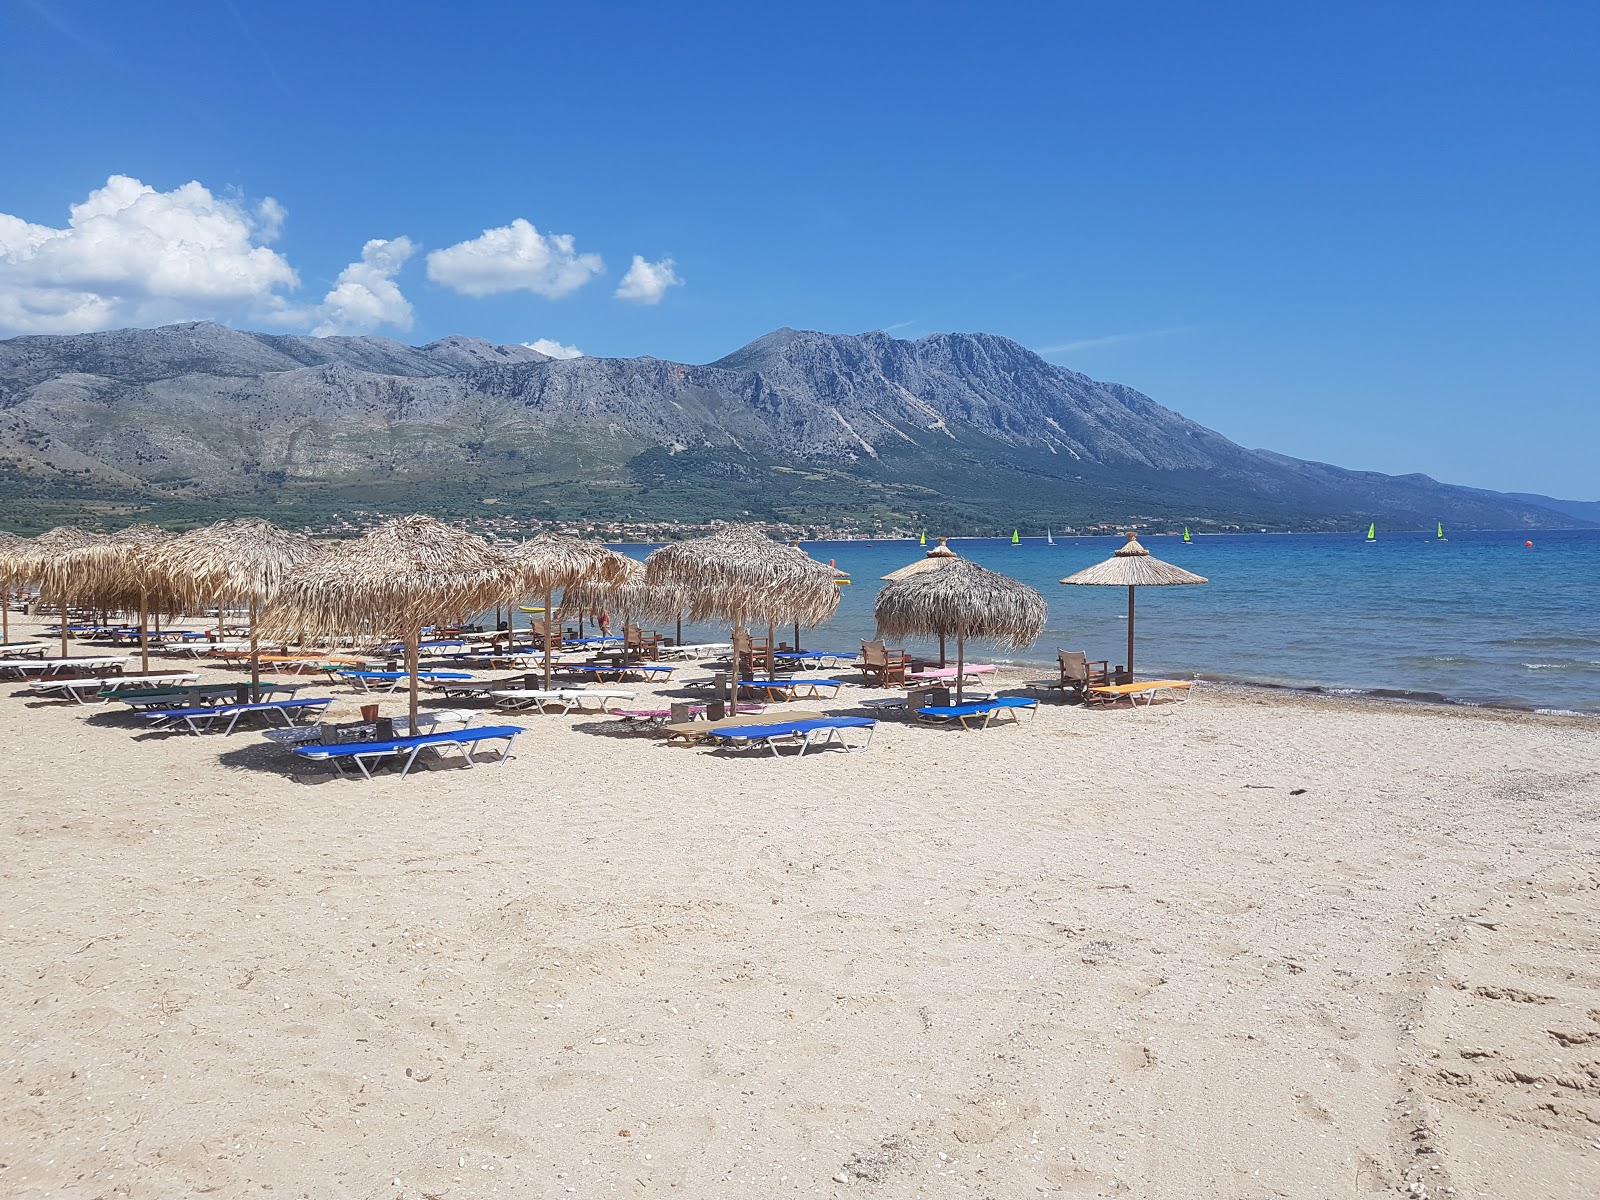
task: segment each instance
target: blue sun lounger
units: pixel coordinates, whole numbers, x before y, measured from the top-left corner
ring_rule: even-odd
[[[225,720],[224,736],[231,735],[242,717],[255,715],[269,724],[280,724],[285,727],[309,723],[322,715],[333,702],[333,698],[306,698],[204,707],[171,708],[144,712],[139,715],[154,722],[156,730],[171,729],[182,726],[195,735],[209,731]]]
[[[399,775],[402,779],[412,768],[422,750],[428,749],[440,754],[452,749],[462,749],[466,767],[474,766],[472,756],[480,742],[502,740],[506,743],[495,763],[503,763],[509,755],[514,737],[525,731],[523,727],[506,725],[475,727],[395,738],[391,740],[328,745],[306,745],[294,747],[292,752],[305,759],[331,762],[337,771],[344,773],[344,759],[352,761],[365,779],[372,779],[372,767],[386,758],[402,758]]]
[[[1005,719],[1020,723],[1019,711],[1025,709],[1036,716],[1039,703],[1036,698],[1012,696],[958,705],[924,707],[917,710],[918,718],[927,722],[948,724],[959,723],[963,729],[986,729],[993,721]]]
[[[410,678],[409,673],[404,671],[389,671],[354,668],[342,668],[335,673],[355,683],[363,692],[376,690],[373,685],[386,682],[390,685],[386,690],[395,691]],[[418,681],[427,683],[470,680],[472,676],[469,672],[429,670],[419,670]]]
[[[736,726],[708,731],[704,736],[721,746],[732,748],[745,748],[766,746],[776,758],[782,745],[798,744],[800,757],[807,749],[836,744],[848,752],[860,752],[871,744],[877,721],[862,717],[827,717],[790,722]],[[850,746],[841,732],[846,729],[866,729],[866,739],[858,746]]]

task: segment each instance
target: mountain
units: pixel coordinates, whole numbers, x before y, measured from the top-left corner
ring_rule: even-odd
[[[742,515],[807,523],[933,525],[950,532],[1145,520],[1210,527],[1351,528],[1375,520],[1387,526],[1540,527],[1600,519],[1550,507],[1552,502],[1441,484],[1425,476],[1357,472],[1242,447],[1131,389],[1054,366],[1011,340],[988,334],[937,334],[907,342],[879,332],[848,336],[780,329],[707,366],[642,359],[553,359],[531,349],[454,336],[418,348],[380,337],[315,338],[243,332],[204,322],[152,329],[0,340],[0,493],[15,524],[36,524],[75,505],[140,510],[159,519],[245,510],[306,521],[348,507],[424,508],[446,516],[480,512],[487,499],[509,514],[701,520]]]

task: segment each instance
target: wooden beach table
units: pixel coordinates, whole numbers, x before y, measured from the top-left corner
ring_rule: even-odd
[[[1164,692],[1181,692],[1186,703],[1195,681],[1191,680],[1169,680],[1144,681],[1091,687],[1087,689],[1087,696],[1112,702],[1127,696],[1133,706],[1138,707],[1140,697],[1144,697],[1144,704],[1147,708],[1158,695]]]

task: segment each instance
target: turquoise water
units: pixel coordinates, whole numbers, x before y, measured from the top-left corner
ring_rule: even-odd
[[[1136,667],[1141,678],[1175,674],[1293,686],[1397,693],[1520,707],[1600,712],[1600,531],[1460,532],[1437,544],[1430,532],[1384,533],[1371,545],[1355,534],[1201,536],[1186,547],[1177,537],[1152,537],[1143,542],[1153,554],[1210,578],[1209,585],[1138,589]],[[1031,650],[978,649],[978,657],[1001,661],[1050,663],[1058,647],[1086,650],[1092,659],[1126,660],[1126,589],[1060,586],[1057,580],[1109,556],[1122,538],[1058,538],[1053,546],[1040,539],[952,539],[956,552],[1034,586],[1049,600],[1048,625]],[[873,633],[872,605],[882,575],[922,555],[915,541],[805,543],[813,558],[835,561],[853,577],[833,620],[802,638],[808,648],[854,650]],[[707,640],[726,640],[726,630],[694,631]],[[641,558],[652,547],[629,545],[618,548]]]

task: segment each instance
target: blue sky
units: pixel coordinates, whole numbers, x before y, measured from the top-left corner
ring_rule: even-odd
[[[581,348],[584,353],[709,361],[779,325],[843,332],[977,330],[1006,334],[1065,367],[1128,384],[1245,444],[1362,468],[1582,498],[1600,498],[1596,196],[1600,12],[1592,3],[1096,4],[366,4],[0,0],[0,334],[210,317],[251,328],[376,332],[420,343],[452,332]]]

